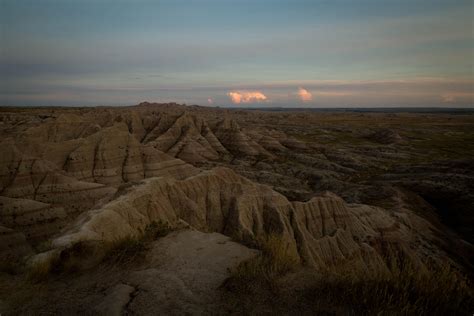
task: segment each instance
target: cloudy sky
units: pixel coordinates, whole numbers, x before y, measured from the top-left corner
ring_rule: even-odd
[[[161,1],[83,0],[0,0],[0,105],[128,105],[148,101],[227,106],[349,107],[422,106],[473,107],[474,81],[473,0],[346,0],[318,1],[240,0]]]

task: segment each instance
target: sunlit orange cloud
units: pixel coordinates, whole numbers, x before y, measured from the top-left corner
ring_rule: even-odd
[[[305,89],[300,87],[298,90],[298,95],[300,99],[304,102],[311,101],[312,99],[312,94]]]
[[[260,102],[268,100],[268,99],[262,92],[256,91],[232,91],[228,93],[227,94],[233,103],[237,104],[241,103]]]

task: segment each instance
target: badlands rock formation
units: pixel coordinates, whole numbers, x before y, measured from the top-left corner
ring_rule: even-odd
[[[465,272],[472,269],[472,207],[474,199],[470,189],[474,180],[469,130],[474,126],[472,117],[442,115],[429,117],[406,114],[389,115],[379,114],[243,111],[171,104],[143,103],[134,107],[0,109],[0,257],[10,262],[35,264],[71,258],[79,246],[90,245],[90,252],[78,259],[97,263],[109,243],[142,234],[147,226],[155,222],[167,223],[174,229],[186,228],[211,234],[222,234],[249,247],[255,247],[262,238],[277,235],[285,245],[287,254],[298,259],[302,266],[319,271],[340,267],[368,272],[387,271],[389,261],[401,257],[420,267],[427,263],[449,262]],[[138,285],[112,284],[106,295],[126,303]],[[102,311],[115,308],[104,303]],[[155,271],[152,275],[159,277],[163,272]],[[241,254],[249,254],[248,249],[244,247]]]
[[[53,240],[51,255],[60,255],[60,251],[66,251],[77,243],[87,241],[97,241],[110,242],[132,235],[139,235],[152,222],[166,222],[177,227],[184,222],[197,229],[222,233],[245,244],[254,245],[258,239],[273,234],[280,236],[287,245],[287,252],[307,265],[320,269],[339,264],[350,265],[354,268],[376,270],[385,269],[382,253],[378,252],[383,246],[401,250],[412,260],[419,261],[415,254],[408,250],[410,244],[415,238],[409,227],[399,222],[383,209],[366,205],[356,205],[346,204],[341,198],[329,193],[325,193],[306,202],[290,202],[282,195],[274,191],[270,187],[254,183],[225,168],[216,168],[182,180],[170,178],[152,178],[144,181],[126,194],[99,209],[88,212],[73,226],[61,236]]]

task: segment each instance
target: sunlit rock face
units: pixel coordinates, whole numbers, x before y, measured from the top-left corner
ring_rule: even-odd
[[[306,202],[290,202],[282,195],[274,191],[270,187],[255,183],[226,168],[215,168],[181,180],[168,177],[152,178],[143,181],[126,194],[96,210],[90,211],[67,231],[53,241],[54,250],[65,251],[79,242],[99,240],[109,242],[131,236],[138,236],[151,222],[166,222],[173,226],[179,227],[183,223],[198,230],[220,232],[246,244],[254,244],[260,239],[276,234],[287,246],[287,252],[300,260],[303,264],[319,269],[341,265],[372,272],[387,270],[381,249],[384,247],[396,250],[418,265],[429,254],[412,247],[411,243],[417,238],[417,233],[408,226],[411,222],[401,223],[382,208],[358,204],[348,204],[336,195],[326,192]]]

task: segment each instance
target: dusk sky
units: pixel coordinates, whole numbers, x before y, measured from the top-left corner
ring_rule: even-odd
[[[0,105],[131,105],[144,101],[167,102],[220,106],[355,107],[429,106],[472,107],[474,94],[474,52],[473,1],[442,0],[330,1],[205,1],[148,1],[0,0]]]

